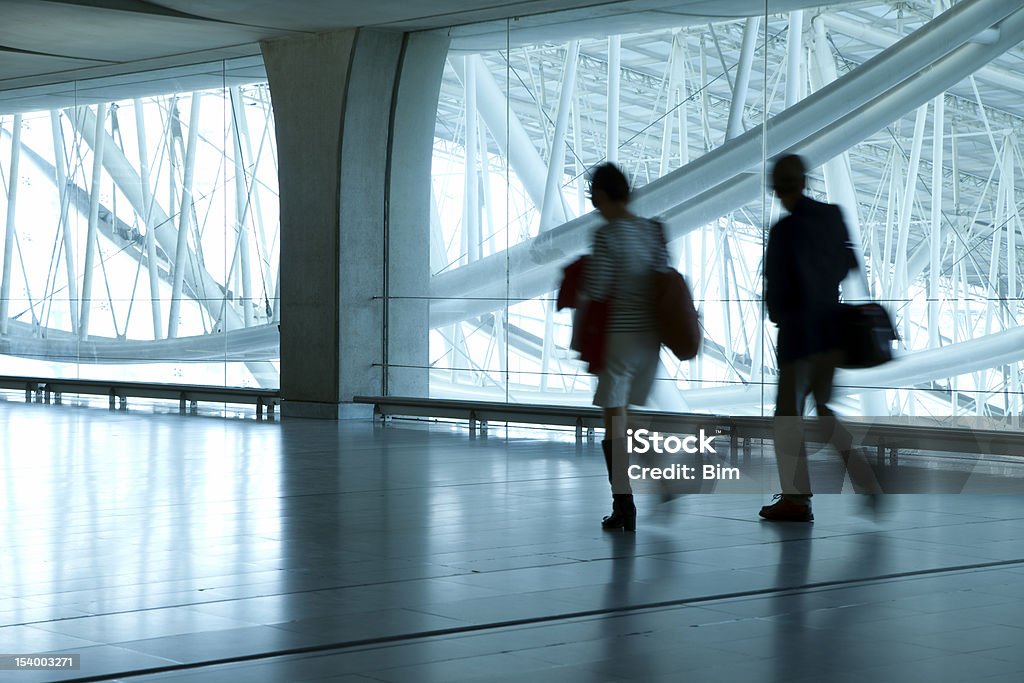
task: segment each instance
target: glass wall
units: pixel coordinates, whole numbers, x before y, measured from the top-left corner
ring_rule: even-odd
[[[869,2],[769,17],[768,35],[786,36],[796,25],[802,29],[797,49],[788,38],[769,56],[769,72],[781,81],[780,89],[797,103],[784,126],[782,97],[771,107],[766,144],[768,155],[791,147],[805,155],[813,167],[810,194],[841,206],[862,266],[843,283],[845,299],[880,301],[890,311],[899,334],[896,361],[877,368],[841,373],[841,409],[856,415],[1019,417],[1022,348],[1019,343],[1019,219],[1016,189],[1021,183],[1019,135],[1024,114],[1020,105],[1024,82],[1014,74],[1021,60],[1020,29],[1024,17],[1018,8],[1004,19],[968,6],[937,1],[912,4]]]
[[[0,93],[0,215],[6,218],[0,301],[0,374],[247,387],[279,387],[278,290],[279,221],[275,141],[271,103],[260,57],[204,65]]]
[[[572,317],[553,306],[562,268],[587,250],[599,221],[585,198],[586,170],[608,159],[619,163],[634,183],[636,212],[665,221],[673,262],[686,276],[697,299],[706,336],[700,357],[682,364],[664,349],[651,407],[660,410],[770,415],[778,369],[774,325],[767,321],[762,300],[763,256],[769,229],[785,212],[764,180],[775,155],[798,152],[810,165],[807,193],[841,207],[860,264],[843,283],[844,300],[883,302],[900,333],[894,363],[837,375],[837,405],[841,413],[875,415],[1020,415],[1020,376],[1024,347],[1019,328],[1019,199],[1024,80],[1017,74],[1024,52],[1016,39],[1019,10],[996,31],[997,17],[983,17],[938,1],[923,3],[860,2],[816,8],[812,3],[750,4],[751,15],[726,19],[641,9],[634,3],[452,30],[437,113],[432,176],[430,263],[429,396],[549,404],[590,404],[594,381],[569,347]],[[392,241],[390,251],[426,248]]]
[[[663,350],[651,409],[757,415],[771,412],[778,369],[774,325],[766,320],[762,297],[763,255],[770,227],[785,213],[765,181],[773,157],[795,151],[809,161],[808,195],[841,206],[860,264],[842,286],[845,300],[878,300],[890,311],[900,335],[892,364],[838,374],[837,406],[843,414],[1005,416],[1021,413],[1020,246],[1021,131],[1024,120],[1020,9],[1003,18],[942,0],[904,4],[868,0],[820,7],[807,2],[731,3],[735,17],[702,16],[699,3],[682,14],[671,3],[631,2],[445,30],[448,45],[435,118],[430,201],[420,212],[430,239],[409,239],[417,231],[388,231],[387,261],[416,273],[387,291],[394,312],[429,304],[429,315],[398,316],[379,332],[392,346],[383,358],[426,359],[390,367],[397,393],[522,403],[589,405],[595,383],[569,346],[573,319],[553,305],[563,266],[588,250],[599,221],[585,195],[587,170],[608,159],[621,165],[634,183],[634,211],[664,221],[673,263],[688,277],[706,330],[702,354],[683,364]],[[259,57],[187,68],[0,93],[0,215],[5,219],[0,304],[0,374],[128,379],[233,386],[279,386],[277,157],[269,93]]]

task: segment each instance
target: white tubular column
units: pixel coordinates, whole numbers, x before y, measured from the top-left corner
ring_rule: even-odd
[[[1012,133],[1008,138],[1004,147],[1005,153],[1003,171],[1008,181],[1005,185],[1007,258],[1007,289],[1006,293],[1007,303],[1004,309],[1007,319],[1005,324],[1008,328],[1021,324],[1016,314],[1019,309],[1017,305],[1018,296],[1017,241],[1017,232],[1019,228],[1019,215],[1016,203],[1015,180],[1015,159],[1016,139]],[[1007,366],[1009,377],[1009,412],[1013,415],[1019,415],[1021,410],[1020,385],[1020,373],[1018,364],[1012,363]]]
[[[198,139],[199,118],[201,97],[198,92],[193,92],[191,99],[188,138],[183,173],[183,180],[176,244],[172,288],[167,337],[176,338],[180,317],[180,310],[186,269],[189,263],[187,241],[191,224],[192,208],[192,195],[196,150]]]
[[[254,325],[254,308],[251,281],[251,255],[249,235],[249,192],[245,159],[242,146],[242,121],[246,115],[237,85],[229,89],[229,93],[232,113],[232,137],[234,145],[234,176],[236,211],[236,249],[240,270],[242,297],[243,319],[245,327]],[[225,306],[230,305],[225,300]]]
[[[144,105],[141,98],[135,98],[133,103],[139,152],[140,184],[145,210],[141,213],[146,232],[146,253],[150,290],[153,338],[158,340],[163,338],[162,327],[162,317],[159,286],[160,280],[157,253],[156,225],[152,218],[152,208],[154,200],[151,187],[147,140],[144,113]]]
[[[68,188],[62,127],[60,120],[61,114],[60,110],[54,110],[50,112],[54,152],[57,186],[60,199],[60,220],[67,280],[67,294],[72,334],[77,335],[79,328],[79,312],[77,272],[74,261],[74,238],[69,221],[68,211],[70,200],[70,193]]]
[[[897,236],[897,244],[895,256],[895,274],[889,296],[890,300],[903,299],[907,296],[908,286],[907,267],[910,221],[917,184],[917,177],[921,155],[928,108],[927,103],[918,108],[917,112],[909,162],[906,172],[906,181],[898,219]],[[909,321],[905,322],[905,335],[909,330]]]
[[[481,231],[478,163],[477,159],[479,147],[478,138],[478,120],[476,100],[476,62],[467,58],[465,66],[464,93],[465,103],[464,114],[465,118],[464,175],[465,184],[464,191],[464,206],[462,234],[466,257],[469,263],[479,260],[481,253]]]
[[[105,124],[107,105],[102,103],[97,106],[95,126],[95,142],[92,148],[93,154],[93,161],[87,234],[86,238],[79,330],[81,339],[88,338],[91,306],[91,295],[94,276],[96,251],[98,250],[97,231],[99,204],[99,190],[102,175],[105,134]],[[5,325],[7,316],[2,316]],[[7,272],[5,262],[5,278]]]
[[[735,84],[733,90],[732,100],[727,127],[726,140],[734,138],[744,132],[743,125],[743,117],[744,107],[747,95],[760,22],[760,17],[751,17],[746,20],[744,30],[742,47]]]
[[[619,113],[621,66],[620,60],[621,56],[621,36],[610,36],[608,40],[608,81],[607,104],[607,135],[606,160],[612,163],[617,163],[618,159],[619,133]]]
[[[933,125],[931,214],[930,255],[928,290],[928,312],[929,348],[940,347],[940,307],[941,291],[940,287],[942,230],[943,171],[944,155],[944,93],[937,95],[933,102]]]
[[[803,85],[801,75],[803,24],[803,10],[797,10],[790,13],[787,40],[787,69],[785,97],[785,107],[789,108],[798,102],[803,96]]]
[[[16,227],[15,223],[17,199],[17,189],[19,185],[19,164],[21,148],[21,139],[22,117],[19,113],[13,116],[11,161],[8,182],[7,212],[5,229],[3,270],[0,282],[0,334],[6,335],[8,330],[11,277],[14,266],[13,259],[13,247]]]
[[[541,209],[540,230],[545,231],[556,224],[556,206],[561,207],[563,203],[561,188],[564,171],[565,143],[575,86],[576,71],[579,49],[579,42],[574,40],[568,44],[560,90],[560,95],[556,122],[548,164],[543,203]]]
[[[850,239],[857,259],[858,273],[847,277],[843,283],[843,295],[850,299],[859,300],[867,299],[869,295],[866,282],[858,203],[849,164],[848,156],[845,152],[830,159],[822,166],[826,188],[830,200],[842,208]],[[837,72],[833,56],[827,40],[823,17],[819,15],[813,19],[815,73],[818,81],[817,88],[822,88],[836,80]]]

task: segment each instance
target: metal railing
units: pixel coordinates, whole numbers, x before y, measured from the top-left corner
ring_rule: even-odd
[[[843,418],[842,423],[852,435],[854,445],[875,450],[878,463],[883,464],[888,454],[889,463],[896,464],[901,450],[1019,456],[1024,454],[1024,423],[1014,417],[1001,420],[978,418],[880,418]],[[377,417],[433,417],[468,421],[471,432],[486,431],[491,422],[575,427],[577,439],[593,438],[594,430],[603,427],[601,409],[590,406],[559,406],[388,396],[356,396],[353,402],[373,405]],[[730,440],[730,460],[736,463],[741,454],[750,457],[752,439],[774,439],[774,418],[770,416],[735,416],[638,410],[630,412],[631,421],[650,429],[670,433],[695,433],[702,430]],[[821,443],[828,440],[823,424],[814,418],[806,418],[806,437],[808,441]]]
[[[257,419],[273,419],[281,399],[279,390],[243,388],[215,387],[209,386],[100,380],[44,378],[16,376],[0,376],[0,389],[24,390],[26,402],[35,401],[61,404],[63,394],[74,394],[108,396],[110,408],[126,408],[128,397],[156,399],[178,400],[180,414],[197,413],[199,401],[238,404],[252,404],[256,406]]]

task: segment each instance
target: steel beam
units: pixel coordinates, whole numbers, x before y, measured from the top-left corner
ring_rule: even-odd
[[[580,98],[578,94],[573,98],[572,111],[572,137],[574,153],[573,157],[576,182],[576,216],[583,215],[588,211],[586,174],[587,170],[584,164],[581,154],[584,144],[584,139],[582,123]]]
[[[150,292],[153,335],[154,340],[163,338],[161,301],[159,288],[160,280],[157,253],[156,227],[152,220],[152,209],[154,201],[151,183],[143,99],[136,98],[133,104],[135,112],[136,127],[140,164],[139,168],[140,184],[145,209],[140,215],[146,232],[145,236]]]
[[[618,163],[619,131],[619,113],[621,70],[621,37],[617,35],[608,37],[608,68],[606,158],[610,163]]]
[[[1020,41],[1024,33],[1024,12],[1014,3],[1001,0],[967,0],[855,70],[767,122],[637,191],[634,210],[646,215],[664,215],[672,239],[757,196],[760,189],[760,175],[744,173],[761,162],[762,132],[767,128],[766,153],[770,157],[786,149],[799,149],[815,166],[840,153],[914,107],[919,106]],[[513,298],[531,298],[555,287],[559,264],[585,248],[588,234],[600,221],[594,213],[586,215],[492,257],[508,264]],[[497,266],[484,259],[477,264],[432,278],[431,295],[438,303],[431,308],[437,322],[480,313],[488,308],[487,298],[505,297],[503,282],[499,293],[485,275]],[[1013,12],[1012,16],[1000,25],[1001,40],[991,45],[965,44],[970,36]],[[439,300],[473,296],[475,301],[460,300],[456,305]]]
[[[508,108],[507,99],[479,55],[468,55],[465,60],[476,62],[477,106],[480,114],[501,154],[508,160],[509,165],[516,173],[534,204],[539,207],[543,205],[545,189],[546,166],[537,152],[533,142],[520,121]],[[459,59],[454,59],[449,62],[460,81],[464,82],[465,71]],[[557,206],[553,208],[556,219],[566,220],[565,212]]]
[[[1005,189],[1005,213],[1007,248],[1007,288],[1006,295],[1009,305],[1004,308],[1006,327],[1017,326],[1019,322],[1013,311],[1018,311],[1017,234],[1019,227],[1019,216],[1016,201],[1016,170],[1015,157],[1016,139],[1012,136],[1007,139],[1005,147],[1005,158],[1003,168],[1008,180]],[[1020,384],[1020,371],[1017,362],[1006,365],[1006,370],[1009,375],[1008,414],[1019,415],[1021,410]]]
[[[940,284],[942,233],[942,206],[944,179],[944,108],[945,102],[944,93],[940,93],[933,101],[933,126],[931,208],[930,255],[928,290],[928,310],[929,348],[937,348],[940,344],[940,311],[941,293]]]
[[[269,128],[272,121],[272,112],[266,102],[262,99],[258,101],[262,107],[261,112],[264,116],[263,127],[259,145],[254,155],[247,115],[241,115],[236,121],[242,136],[244,158],[251,160],[248,193],[248,205],[255,218],[255,234],[262,279],[262,293],[266,298],[268,288],[273,288],[277,273],[272,269],[272,248],[266,237],[266,228],[259,196],[261,184],[258,179],[258,172],[265,148],[269,148],[268,156],[274,161],[276,170],[276,161],[273,154],[273,143],[267,145]],[[244,106],[244,100],[240,88],[236,88],[240,103]]]
[[[22,115],[16,113],[13,117],[11,160],[8,173],[7,213],[5,227],[2,280],[0,280],[0,334],[7,335],[8,329],[11,282],[12,273],[14,268],[14,245],[16,226],[16,212],[18,188],[20,184],[19,164],[21,149]]]
[[[68,181],[62,130],[60,120],[61,110],[50,111],[55,163],[55,175],[60,204],[60,214],[59,221],[63,246],[67,284],[67,295],[69,307],[69,318],[73,335],[77,335],[79,330],[79,297],[77,272],[74,257],[74,238],[69,219],[69,208],[71,200],[71,194]]]
[[[900,34],[887,30],[876,23],[859,22],[832,12],[828,18],[828,25],[837,32],[876,47],[887,48],[901,39]],[[1024,92],[1024,77],[1000,67],[987,64],[978,70],[976,77],[1012,92]],[[988,41],[993,38],[998,39],[998,29],[988,29],[972,36],[969,41],[990,44]],[[978,39],[984,37],[984,42]]]
[[[168,266],[173,266],[176,249],[176,233],[173,222],[158,201],[154,200],[148,208],[142,196],[139,175],[124,155],[114,144],[107,144],[103,159],[104,168],[120,191],[128,200],[137,214],[145,216],[149,212],[158,243],[168,261]],[[194,291],[218,291],[225,288],[227,284],[220,284],[200,265],[196,273],[186,272],[186,281]],[[83,108],[80,122],[72,120],[74,126],[92,148],[98,143],[95,134],[95,118],[89,108]],[[244,326],[241,318],[233,308],[229,307],[225,324],[227,330],[236,329]],[[215,318],[220,308],[220,300],[204,300],[199,302]],[[176,205],[178,201],[176,197],[172,203]]]
[[[785,108],[791,107],[803,98],[803,85],[801,77],[802,42],[803,30],[803,10],[797,10],[790,13],[789,18],[789,25],[787,37],[787,70],[785,96]]]
[[[863,255],[863,244],[859,213],[859,205],[847,154],[845,152],[828,160],[822,167],[826,190],[830,200],[842,208],[857,262],[857,273],[849,275],[842,284],[844,297],[849,300],[864,300],[870,298]],[[815,70],[811,72],[816,75],[817,90],[835,81],[838,76],[833,55],[827,39],[824,20],[820,15],[813,19]]]
[[[83,279],[79,331],[82,338],[88,338],[90,317],[92,305],[92,288],[95,272],[95,260],[98,249],[97,224],[99,219],[98,215],[105,143],[107,137],[105,133],[105,123],[107,107],[105,103],[97,104],[95,120],[95,136],[96,143],[92,148],[93,156],[92,179],[89,189],[90,199],[83,271]]]
[[[738,66],[736,79],[733,88],[732,99],[726,133],[726,140],[733,139],[744,132],[743,123],[743,116],[760,23],[760,17],[750,17],[745,21],[742,46]]]
[[[909,160],[906,172],[906,181],[904,187],[896,232],[897,244],[895,255],[895,268],[893,282],[888,298],[893,301],[906,299],[908,286],[907,266],[909,234],[911,217],[918,179],[918,172],[923,143],[923,139],[927,116],[928,105],[924,104],[917,110]]]
[[[838,397],[861,393],[867,388],[912,387],[922,383],[997,368],[1024,360],[1024,327],[1017,327],[958,344],[907,354],[885,365],[870,369],[837,372],[833,395]],[[727,411],[734,414],[745,406],[760,405],[763,398],[760,386],[750,386],[687,390],[682,392],[687,403],[710,412]]]
[[[684,166],[690,163],[689,136],[689,118],[687,114],[689,97],[688,92],[688,81],[689,77],[687,64],[688,56],[687,44],[683,41],[677,41],[676,46],[679,65],[678,69],[679,77],[678,83],[680,99],[678,107],[678,122],[680,134],[680,165]]]
[[[561,188],[565,170],[565,144],[575,87],[576,72],[579,50],[579,41],[571,41],[567,48],[562,76],[557,114],[548,161],[545,189],[540,215],[540,231],[543,232],[558,224],[556,216],[565,216],[564,211],[558,211],[564,205]]]
[[[464,172],[462,236],[463,250],[467,263],[473,263],[481,258],[481,231],[478,162],[477,158],[479,149],[478,136],[477,92],[476,79],[477,62],[467,57],[465,64],[464,95],[465,142],[464,147]]]
[[[249,218],[250,196],[247,178],[246,166],[243,155],[241,127],[240,121],[246,116],[237,87],[229,88],[229,94],[232,117],[231,135],[233,142],[236,228],[237,232],[235,248],[239,257],[244,327],[249,327],[255,324],[251,275],[251,253],[249,235]],[[231,281],[229,273],[225,281]]]
[[[178,221],[170,309],[169,313],[167,338],[176,338],[179,323],[181,303],[185,274],[189,262],[187,241],[191,223],[192,209],[192,196],[196,149],[198,138],[199,119],[201,96],[199,92],[193,92],[191,98],[188,137],[184,163],[180,208]]]

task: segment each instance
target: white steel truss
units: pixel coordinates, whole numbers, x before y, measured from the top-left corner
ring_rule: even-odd
[[[277,223],[266,225],[264,215],[277,215],[276,171],[271,107],[265,83],[82,106],[0,118],[0,141],[9,143],[11,163],[2,168],[7,215],[0,328],[7,356],[40,362],[173,367],[165,373],[199,382],[277,387],[278,371],[270,361],[277,357]],[[34,204],[29,211],[17,207],[19,188],[29,187]],[[238,366],[227,378],[224,363]],[[251,127],[258,127],[255,149]],[[206,363],[206,375],[195,371]]]
[[[605,159],[618,160],[634,178],[637,211],[664,218],[673,257],[692,282],[707,330],[705,353],[687,364],[664,357],[654,398],[662,409],[761,412],[771,403],[776,365],[760,297],[761,257],[767,228],[780,213],[763,187],[768,158],[786,150],[799,151],[814,165],[811,191],[844,207],[864,271],[843,286],[846,297],[881,299],[896,316],[902,359],[884,368],[845,375],[841,392],[862,402],[846,409],[878,413],[1020,414],[1023,346],[1020,342],[1020,197],[1024,18],[1019,0],[865,1],[780,14],[632,32],[625,17],[614,36],[577,35],[566,25],[564,39],[489,51],[454,51],[448,58],[437,111],[430,245],[390,244],[430,254],[431,394],[554,403],[588,401],[591,381],[568,348],[569,318],[550,302],[562,265],[586,248],[597,219],[585,204],[584,170]],[[257,83],[0,118],[0,179],[5,223],[0,319],[3,353],[15,358],[118,365],[225,361],[246,369],[241,383],[276,384],[278,300],[275,149],[268,89]]]
[[[1024,83],[1012,68],[1021,58],[1024,12],[1016,1],[974,0],[957,4],[864,2],[769,17],[752,42],[752,19],[644,33],[540,45],[456,58],[442,88],[437,135],[458,156],[456,84],[464,84],[456,59],[477,59],[476,88],[489,81],[489,107],[478,112],[488,135],[488,158],[479,161],[507,179],[506,246],[470,264],[437,268],[431,283],[431,326],[457,325],[484,338],[499,328],[485,322],[497,316],[519,320],[504,327],[513,373],[471,347],[456,361],[443,344],[432,346],[432,358],[448,379],[431,385],[438,395],[494,395],[488,387],[501,387],[505,397],[520,401],[586,401],[589,383],[566,346],[569,318],[559,317],[553,331],[541,305],[552,296],[562,266],[586,248],[598,217],[575,209],[567,222],[549,230],[542,211],[550,193],[531,190],[558,173],[566,199],[580,192],[580,169],[616,157],[637,183],[636,209],[665,219],[681,269],[691,278],[708,328],[705,358],[678,367],[669,358],[662,376],[681,392],[658,392],[662,408],[759,412],[771,403],[772,352],[766,351],[759,271],[765,231],[779,213],[763,190],[764,160],[787,149],[800,152],[816,167],[812,190],[843,206],[865,271],[844,285],[846,297],[884,299],[903,334],[900,361],[875,371],[851,374],[844,379],[869,414],[923,410],[1001,414],[1020,411],[1020,351],[1009,351],[1007,333],[1015,329],[1020,288],[1017,192]],[[573,96],[573,131],[557,125],[565,97]],[[562,89],[567,55],[576,54],[574,92]],[[552,392],[549,373],[563,379],[565,393]],[[543,353],[535,355],[524,341],[536,338]],[[514,130],[517,154],[505,154]],[[504,102],[495,103],[495,88],[503,91]],[[443,232],[462,229],[450,220]]]

